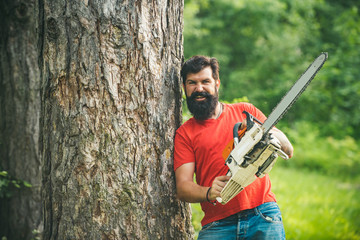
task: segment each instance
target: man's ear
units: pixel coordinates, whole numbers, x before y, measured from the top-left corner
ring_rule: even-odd
[[[220,78],[216,80],[216,86],[219,90],[220,85],[220,81],[221,83]]]

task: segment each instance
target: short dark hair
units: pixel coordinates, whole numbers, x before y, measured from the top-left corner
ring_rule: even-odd
[[[181,76],[183,80],[183,84],[185,85],[186,78],[189,73],[197,73],[207,67],[211,67],[212,71],[212,75],[215,80],[219,80],[219,64],[216,58],[199,55],[196,55],[187,60],[183,65],[183,66],[181,70]]]

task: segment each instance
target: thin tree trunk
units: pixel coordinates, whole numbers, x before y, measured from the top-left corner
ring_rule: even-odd
[[[4,198],[0,199],[0,237],[5,236],[9,239],[29,239],[36,236],[32,232],[42,230],[42,210],[40,192],[41,177],[39,151],[40,86],[40,74],[38,66],[37,37],[36,29],[38,12],[37,10],[36,1],[8,1],[2,0],[0,4],[0,169],[7,171],[12,177],[29,182],[34,186],[30,189],[21,189],[13,192],[13,196],[8,199]]]
[[[180,125],[181,113],[181,94],[179,70],[183,56],[182,45],[182,1],[105,1],[40,1],[42,24],[40,30],[44,36],[41,55],[42,103],[41,126],[41,156],[43,161],[44,207],[45,220],[44,239],[190,239],[192,235],[189,206],[176,200],[174,176],[172,168],[173,140],[176,128]]]

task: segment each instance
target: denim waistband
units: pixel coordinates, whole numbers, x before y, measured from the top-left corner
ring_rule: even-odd
[[[245,218],[249,216],[253,216],[257,214],[257,212],[256,208],[252,208],[254,209],[249,209],[243,210],[224,219],[222,220],[237,220],[241,218]]]
[[[254,209],[248,209],[241,211],[236,214],[235,215],[239,218],[241,218],[249,216],[256,215],[257,213],[257,212],[256,208],[252,208]]]
[[[236,220],[242,218],[246,218],[250,216],[258,215],[262,208],[263,208],[269,205],[270,204],[274,204],[274,202],[268,202],[263,204],[262,204],[257,207],[250,209],[243,210],[237,213],[223,219],[224,220],[231,220],[235,219]]]

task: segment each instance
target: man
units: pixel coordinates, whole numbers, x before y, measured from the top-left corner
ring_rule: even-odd
[[[235,197],[225,205],[214,203],[230,177],[226,175],[228,168],[225,164],[225,160],[222,154],[228,144],[233,138],[232,130],[235,123],[240,122],[246,124],[244,110],[248,112],[264,123],[266,118],[262,112],[249,103],[225,104],[218,102],[218,91],[220,86],[219,71],[219,66],[216,59],[203,56],[194,56],[183,64],[181,72],[188,107],[193,116],[177,130],[175,138],[174,167],[176,179],[177,195],[180,200],[192,203],[200,202],[205,215],[201,223],[203,227],[199,234],[198,239],[277,239],[284,239],[285,237],[280,211],[276,203],[275,195],[271,191],[271,183],[268,175],[262,178],[258,178]],[[275,127],[271,132],[279,141],[284,152],[291,158],[293,152],[292,145],[284,134]],[[192,180],[196,174],[196,183]]]

